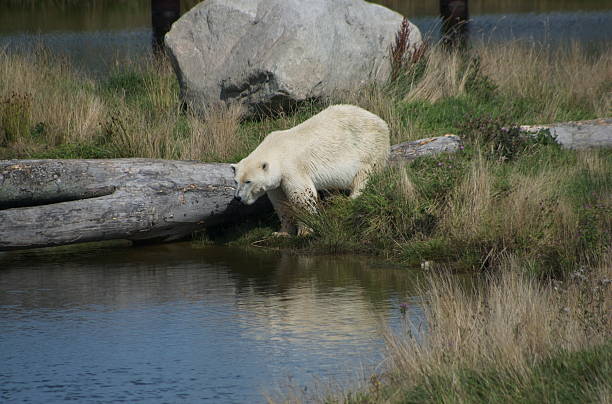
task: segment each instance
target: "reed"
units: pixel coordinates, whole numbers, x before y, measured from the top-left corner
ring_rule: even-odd
[[[421,292],[428,303],[425,310],[428,331],[422,335],[409,334],[402,336],[388,333],[389,382],[393,387],[384,394],[386,398],[379,402],[403,402],[392,397],[419,397],[423,401],[481,402],[496,396],[496,401],[515,402],[537,396],[541,401],[572,402],[562,396],[567,387],[555,386],[554,379],[558,382],[569,376],[574,385],[569,388],[572,399],[595,400],[607,391],[605,366],[590,369],[589,379],[580,379],[570,373],[571,364],[557,374],[544,375],[552,370],[542,366],[557,357],[568,357],[568,353],[579,352],[572,360],[580,360],[592,350],[603,350],[604,362],[610,358],[611,348],[605,346],[611,336],[612,324],[607,313],[609,300],[612,296],[609,280],[612,275],[611,257],[609,251],[600,262],[588,267],[579,267],[568,281],[542,284],[525,275],[525,262],[512,255],[507,256],[500,262],[500,266],[484,287],[474,288],[463,286],[444,274],[434,274]],[[546,380],[543,376],[549,376],[554,380]],[[479,397],[488,388],[488,394]]]

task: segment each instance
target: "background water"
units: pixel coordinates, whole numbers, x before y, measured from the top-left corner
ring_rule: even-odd
[[[41,44],[58,54],[70,57],[76,65],[91,71],[104,73],[118,61],[122,63],[128,59],[133,60],[151,54],[150,0],[1,0],[0,5],[0,48],[27,51]],[[593,48],[609,47],[609,42],[612,38],[612,1],[606,0],[470,0],[471,30],[473,39],[491,41],[526,40],[555,46],[564,45],[573,39]],[[410,18],[424,33],[429,33],[436,39],[439,26],[438,13],[438,0],[380,0],[379,3],[398,11]],[[198,0],[182,0],[183,13],[196,4]]]
[[[0,254],[0,403],[51,403],[69,400],[80,402],[168,402],[255,403],[264,401],[263,393],[274,393],[290,385],[296,389],[312,388],[316,381],[337,383],[345,388],[380,363],[383,351],[382,323],[401,331],[405,319],[398,308],[401,301],[410,302],[408,316],[418,325],[421,321],[421,300],[413,293],[418,272],[383,267],[357,258],[312,257],[254,253],[217,247],[195,248],[189,243],[137,248],[124,246],[102,247],[75,247]]]

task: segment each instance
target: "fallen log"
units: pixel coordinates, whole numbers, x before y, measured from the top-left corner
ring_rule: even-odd
[[[612,147],[612,118],[602,118],[600,119],[560,123],[545,125],[526,125],[520,126],[520,132],[527,134],[536,134],[547,130],[556,142],[565,148],[578,150],[597,147],[600,148],[608,148]]]
[[[83,242],[119,239],[138,241],[171,241],[189,236],[193,231],[223,223],[241,221],[248,215],[272,211],[268,198],[262,198],[253,206],[247,207],[234,200],[234,189],[233,173],[229,164],[145,159],[114,159],[110,160],[16,160],[0,161],[0,251],[62,245]],[[456,135],[440,140],[434,138],[398,145],[390,152],[394,160],[411,159],[419,156],[453,150],[460,142]]]
[[[233,201],[234,189],[233,174],[228,164],[207,164],[195,162],[142,159],[116,159],[112,160],[12,160],[0,162],[0,250],[7,250],[61,245],[82,242],[118,239],[157,241],[169,241],[185,237],[197,229],[233,220],[252,211],[265,210],[265,200],[250,209]]]
[[[461,139],[457,135],[448,134],[443,136],[426,138],[413,141],[405,142],[391,146],[389,160],[393,162],[410,161],[423,156],[433,155],[445,152],[453,152],[458,151],[462,143]]]
[[[248,207],[236,202],[233,197],[235,191],[232,171],[229,164],[145,159],[115,159],[111,160],[14,160],[0,161],[0,251],[62,245],[81,242],[120,239],[153,242],[171,241],[189,236],[193,231],[230,222],[239,222],[249,215],[271,211],[271,206],[267,198],[261,198],[255,205]],[[612,119],[522,128],[524,133],[536,133],[546,128],[560,144],[568,148],[612,147]],[[456,151],[461,147],[461,139],[453,134],[397,144],[391,147],[390,158],[392,162],[408,161],[423,156]]]

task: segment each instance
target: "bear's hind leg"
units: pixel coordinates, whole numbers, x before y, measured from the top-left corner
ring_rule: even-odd
[[[288,236],[296,233],[296,227],[293,221],[291,209],[289,202],[283,190],[279,188],[266,192],[281,223],[280,231],[274,233],[275,236]]]
[[[363,190],[367,184],[368,178],[371,171],[371,167],[366,167],[357,172],[353,180],[351,185],[349,197],[354,199],[360,196]]]

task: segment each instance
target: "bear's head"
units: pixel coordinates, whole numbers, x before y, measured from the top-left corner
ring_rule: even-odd
[[[234,171],[234,178],[237,184],[235,195],[236,199],[247,205],[251,205],[260,197],[268,191],[280,187],[281,177],[279,168],[272,165],[265,161],[250,159],[248,157],[236,164],[230,165]]]

